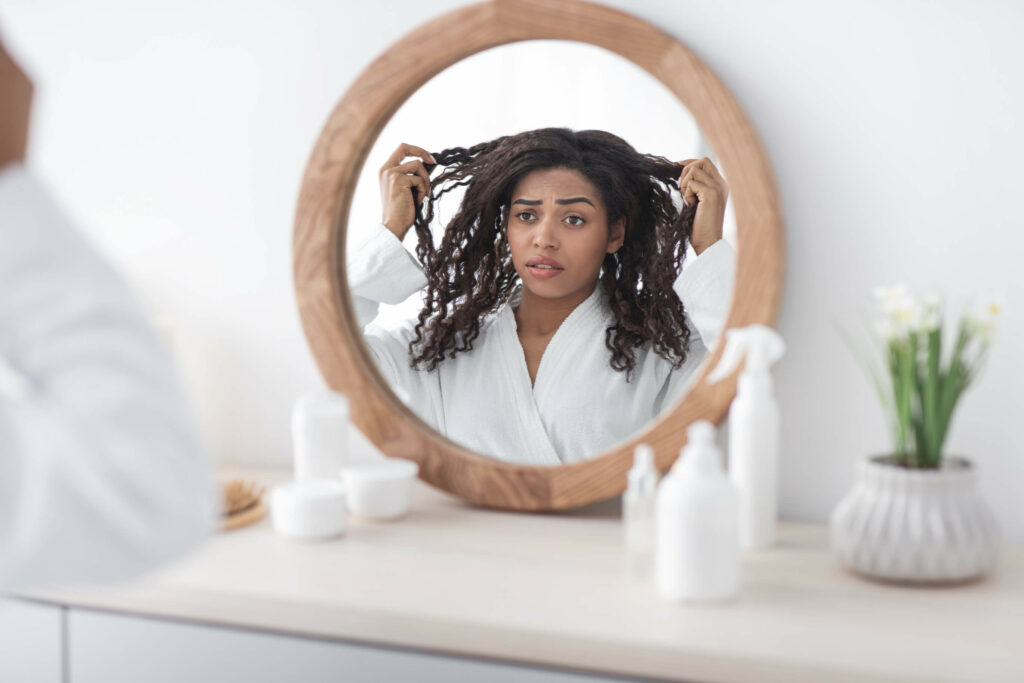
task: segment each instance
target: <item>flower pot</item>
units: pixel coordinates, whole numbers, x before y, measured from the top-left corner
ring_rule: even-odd
[[[894,456],[865,457],[859,464],[858,479],[853,489],[841,500],[830,516],[830,539],[833,550],[846,568],[867,577],[888,581],[930,584],[960,582],[981,576],[992,570],[997,562],[1000,545],[1000,533],[996,519],[976,491],[976,472],[970,461],[957,457],[944,457],[939,468],[927,469],[906,468],[898,464]]]

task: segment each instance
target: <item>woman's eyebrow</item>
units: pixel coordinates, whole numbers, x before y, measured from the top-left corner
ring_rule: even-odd
[[[556,204],[564,205],[579,202],[584,202],[594,207],[593,203],[585,197],[576,197],[574,198],[554,200]],[[518,199],[512,202],[514,204],[537,205],[542,204],[541,200],[534,200]]]

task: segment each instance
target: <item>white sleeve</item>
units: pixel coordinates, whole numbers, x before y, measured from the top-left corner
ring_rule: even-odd
[[[656,419],[664,409],[673,405],[688,392],[696,378],[698,368],[721,336],[728,312],[733,290],[736,265],[735,251],[727,241],[722,239],[710,246],[685,266],[672,287],[684,304],[685,321],[691,332],[690,343],[687,349],[687,358],[682,367],[668,372],[668,362],[660,358],[656,360],[655,383],[659,390],[653,401],[652,418]]]
[[[706,349],[712,349],[720,336],[729,310],[735,278],[736,258],[734,248],[725,240],[721,238],[686,265],[672,286],[682,302],[691,327],[697,331]]]
[[[355,236],[346,252],[346,265],[348,285],[364,340],[386,382],[423,421],[443,435],[446,431],[439,373],[411,367],[410,342],[414,337],[415,321],[410,320],[391,327],[373,322],[381,303],[398,304],[427,286],[427,279],[420,264],[396,236],[381,223],[375,226],[370,234]]]
[[[0,592],[55,585],[128,579],[176,557],[206,538],[214,528],[220,505],[211,467],[193,429],[167,352],[118,275],[89,247],[39,183],[19,164],[0,170],[0,439]]]
[[[427,279],[419,263],[405,248],[397,236],[379,223],[372,231],[353,240],[347,252],[346,263],[349,290],[355,308],[357,320],[366,342],[374,356],[382,373],[391,384],[406,390],[408,398],[410,365],[408,345],[411,336],[411,328],[389,329],[373,323],[381,303],[398,304],[427,285]]]
[[[361,329],[365,329],[377,315],[380,303],[398,304],[427,285],[427,280],[418,261],[407,251],[398,237],[381,223],[368,233],[359,235],[347,246],[346,265],[349,289],[354,303],[358,323]]]

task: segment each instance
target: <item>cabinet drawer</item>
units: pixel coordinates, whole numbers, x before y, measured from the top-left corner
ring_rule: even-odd
[[[62,607],[13,599],[0,599],[0,681],[15,683],[62,683]]]
[[[413,681],[419,682],[486,681],[490,683],[578,683],[620,681],[625,679],[491,661],[433,654],[414,650],[327,641],[252,631],[75,609],[68,615],[70,682],[75,683],[178,683],[182,681],[211,682],[279,683],[286,680],[313,683],[324,681]]]

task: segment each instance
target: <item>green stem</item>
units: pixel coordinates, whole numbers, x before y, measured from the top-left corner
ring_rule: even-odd
[[[892,383],[893,404],[896,428],[895,438],[895,455],[902,460],[906,460],[907,450],[907,443],[906,422],[902,419],[903,393],[903,387],[900,381],[901,373],[901,339],[891,339],[888,344],[889,366]]]
[[[922,389],[920,393],[922,416],[922,431],[923,439],[919,447],[927,467],[937,467],[940,459],[938,425],[938,395],[940,374],[941,346],[941,327],[927,332],[927,360]]]
[[[916,442],[916,429],[913,418],[913,407],[917,378],[917,335],[911,332],[904,346],[901,361],[899,381],[902,386],[902,401],[900,407],[900,418],[905,433],[914,436]],[[907,450],[911,467],[920,467],[918,447],[915,442]]]
[[[961,321],[959,326],[957,338],[947,371],[940,375],[936,423],[936,451],[941,455],[943,445],[947,436],[953,412],[959,397],[966,385],[967,375],[966,369],[962,356],[969,336],[965,322]]]

